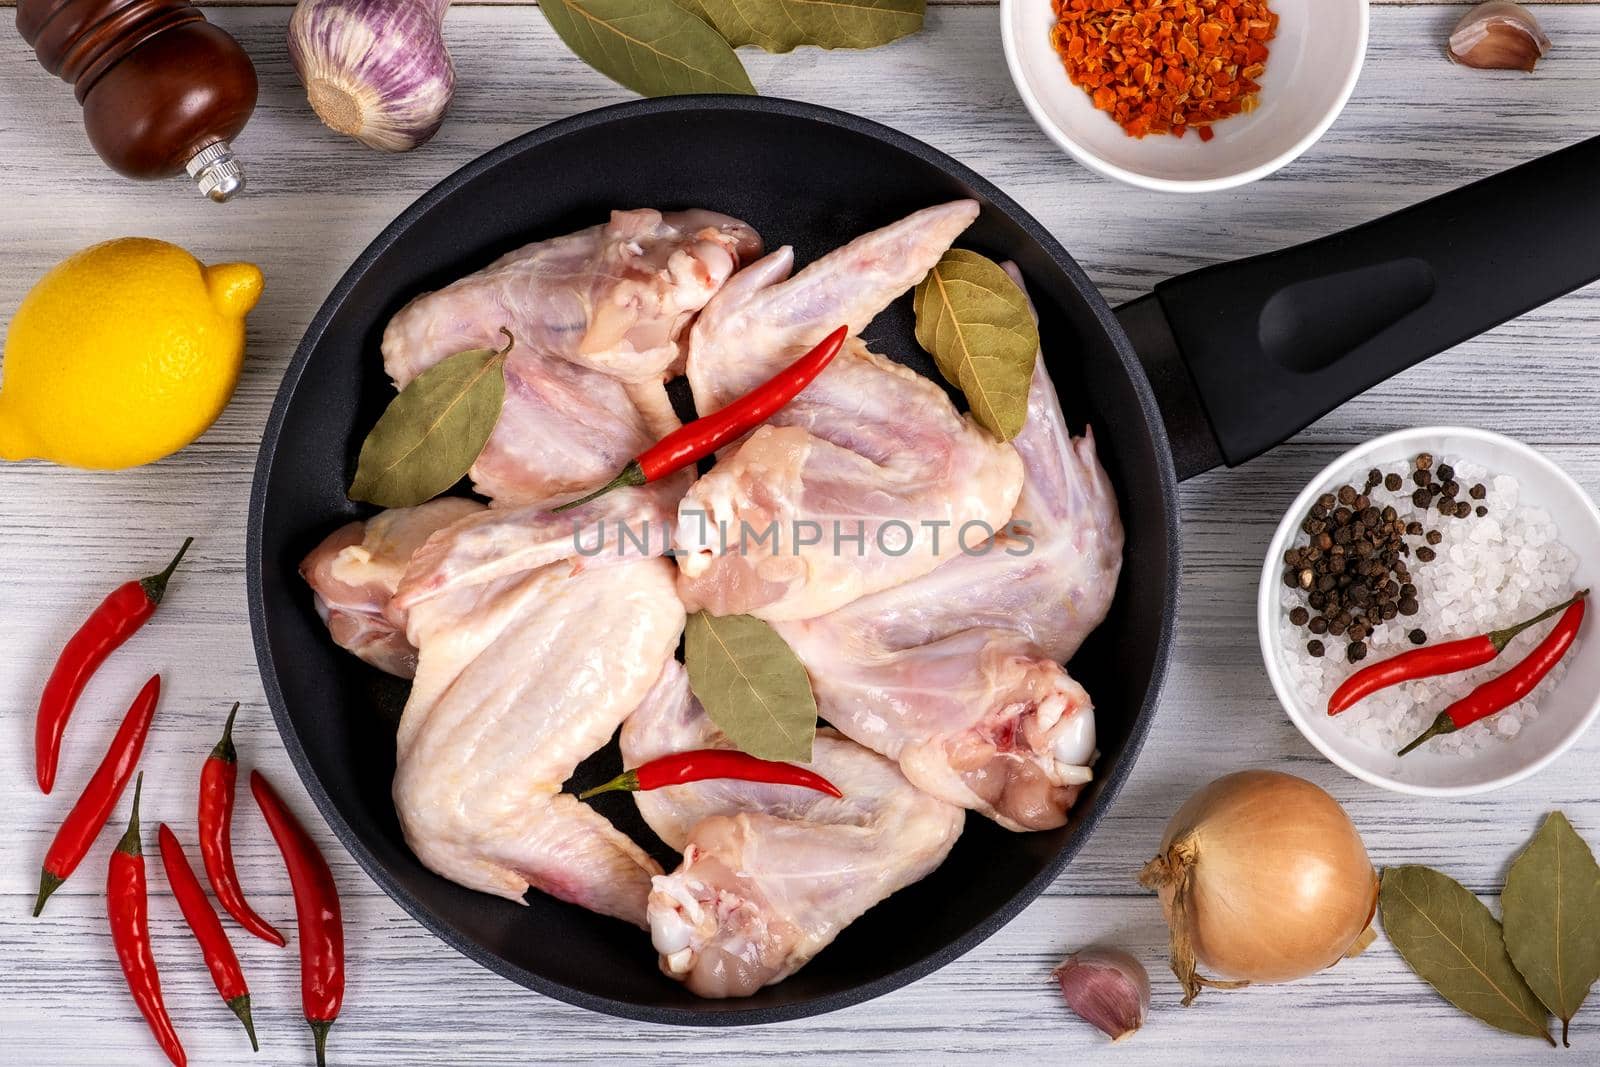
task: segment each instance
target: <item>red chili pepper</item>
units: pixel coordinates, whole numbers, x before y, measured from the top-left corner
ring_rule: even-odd
[[[708,455],[762,423],[802,392],[837,355],[848,335],[848,328],[842,325],[819,344],[742,397],[722,409],[679,428],[631,461],[613,480],[593,492],[551,510],[558,513],[585,504],[617,488],[641,486],[675,472]]]
[[[106,822],[137,765],[160,695],[160,675],[155,675],[147,682],[133,701],[105,756],[59,829],[45,857],[34,915],[40,915],[48,898],[71,874],[84,857]]]
[[[1403,756],[1433,737],[1454,732],[1500,711],[1526,697],[1566,654],[1574,643],[1584,617],[1586,600],[1580,597],[1569,605],[1554,628],[1526,658],[1502,674],[1476,687],[1471,693],[1452,704],[1419,736],[1400,750],[1399,755]]]
[[[231,821],[234,808],[237,771],[237,754],[231,739],[231,732],[239,705],[236,701],[227,719],[222,736],[202,766],[198,807],[198,821],[200,850],[207,878],[223,908],[248,932],[281,948],[287,943],[282,934],[257,914],[246,902],[239,881],[231,848]]]
[[[127,829],[110,860],[106,888],[108,915],[114,944],[122,970],[134,999],[163,1050],[175,1065],[186,1067],[186,1055],[163,1001],[158,970],[150,946],[146,875],[140,840],[138,813],[142,779],[142,772],[136,788],[131,817]]]
[[[299,933],[303,1011],[314,1034],[318,1067],[325,1065],[325,1045],[328,1031],[339,1013],[344,990],[344,950],[342,922],[338,894],[329,867],[313,841],[260,772],[253,770],[250,777],[251,790],[285,861],[293,889]]]
[[[788,763],[764,760],[736,750],[720,749],[702,749],[667,755],[645,763],[603,784],[578,794],[580,800],[609,791],[647,791],[667,786],[711,779],[729,779],[798,786],[818,791],[838,798],[843,794],[827,779],[805,768]]]
[[[249,991],[236,954],[220,921],[197,878],[177,837],[163,822],[158,829],[159,848],[167,879],[182,913],[202,950],[203,957],[217,989],[227,1005],[244,1024],[254,1052],[259,1050],[251,1016]]]
[[[1572,598],[1514,626],[1485,634],[1406,652],[1358,671],[1337,688],[1329,701],[1328,715],[1337,715],[1372,693],[1406,681],[1459,672],[1491,662],[1520,633],[1563,611],[1576,601],[1587,596],[1589,590],[1582,590]]]
[[[146,623],[162,601],[167,584],[194,538],[187,538],[165,570],[157,574],[124,583],[107,596],[66,644],[45,686],[36,718],[36,776],[42,792],[49,795],[53,787],[60,748],[66,724],[86,684],[107,657]]]

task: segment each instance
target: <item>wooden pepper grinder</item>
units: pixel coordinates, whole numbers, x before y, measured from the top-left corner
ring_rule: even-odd
[[[213,25],[187,0],[18,0],[17,27],[45,69],[74,86],[91,146],[115,172],[137,179],[166,178],[185,170],[208,197],[220,203],[244,189],[244,173],[228,144],[245,126],[257,98],[257,76],[248,56],[228,33]]]

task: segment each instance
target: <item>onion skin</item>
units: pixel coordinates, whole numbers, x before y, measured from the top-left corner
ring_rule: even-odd
[[[1361,949],[1377,905],[1378,880],[1358,831],[1338,803],[1318,786],[1294,776],[1272,771],[1245,771],[1221,777],[1192,795],[1169,822],[1160,853],[1140,875],[1141,884],[1158,891],[1172,932],[1173,970],[1184,984],[1186,1005],[1205,987],[1293,981],[1320,971]],[[1198,966],[1204,967],[1227,982],[1201,975]]]

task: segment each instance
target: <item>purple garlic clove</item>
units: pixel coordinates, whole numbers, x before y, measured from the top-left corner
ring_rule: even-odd
[[[1097,946],[1082,950],[1067,957],[1051,974],[1058,981],[1067,1006],[1081,1018],[1118,1042],[1142,1027],[1149,1007],[1151,992],[1147,971],[1134,957],[1122,950]]]
[[[1520,4],[1506,0],[1494,0],[1478,5],[1463,16],[1451,34],[1447,51],[1454,61],[1466,66],[1484,69],[1514,69],[1532,73],[1538,61],[1551,49],[1551,44],[1534,15]]]

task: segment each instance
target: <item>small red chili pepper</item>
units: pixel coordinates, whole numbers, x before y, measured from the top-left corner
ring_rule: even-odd
[[[182,913],[202,950],[203,957],[219,994],[244,1025],[254,1052],[259,1050],[251,1016],[249,991],[236,954],[218,917],[195,874],[177,837],[163,822],[158,829],[159,848],[167,880]]]
[[[1484,634],[1406,652],[1358,671],[1337,688],[1328,702],[1328,715],[1337,715],[1373,693],[1406,681],[1459,672],[1488,663],[1498,656],[1517,635],[1563,611],[1576,601],[1587,596],[1589,590],[1582,590],[1572,598],[1514,626]]]
[[[282,934],[258,915],[246,902],[239,882],[231,848],[231,821],[234,808],[237,771],[237,755],[230,735],[239,706],[236,701],[227,718],[222,736],[202,766],[198,806],[198,824],[201,856],[208,881],[222,906],[246,931],[278,947],[283,947],[286,943]]]
[[[708,455],[761,424],[801,393],[837,355],[848,335],[848,328],[842,325],[819,344],[742,397],[722,409],[679,428],[631,461],[613,480],[593,492],[552,509],[553,514],[583,505],[617,488],[640,486],[667,476]]]
[[[186,1055],[163,1001],[158,970],[150,946],[146,874],[140,839],[138,812],[143,773],[137,783],[129,825],[110,860],[106,888],[108,915],[114,944],[122,970],[134,999],[163,1050],[175,1065],[186,1067]]]
[[[1555,627],[1526,658],[1502,674],[1482,684],[1442,712],[1422,734],[1400,750],[1399,755],[1403,756],[1433,737],[1454,732],[1500,711],[1526,697],[1565,655],[1574,643],[1585,613],[1585,599],[1577,598],[1567,608]]]
[[[42,792],[49,795],[53,787],[61,744],[66,724],[86,684],[106,658],[146,623],[162,601],[167,584],[194,539],[188,537],[166,569],[157,574],[122,584],[104,599],[63,648],[41,696],[36,722],[36,776]]]
[[[318,1066],[324,1067],[327,1032],[339,1013],[344,990],[344,950],[342,920],[337,890],[327,863],[308,834],[259,771],[252,770],[250,780],[252,792],[284,859],[293,889],[299,933],[303,1011],[314,1034]]]
[[[788,763],[764,760],[736,750],[720,749],[702,749],[667,755],[645,763],[603,784],[580,793],[579,800],[609,791],[647,791],[667,786],[711,779],[730,779],[804,787],[839,798],[842,793],[825,778],[805,768]]]
[[[105,756],[59,829],[45,857],[34,915],[40,915],[48,898],[71,874],[84,857],[106,822],[137,765],[160,695],[160,675],[155,675],[147,682],[133,701]]]

